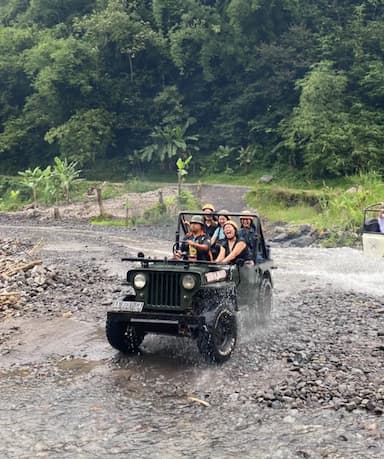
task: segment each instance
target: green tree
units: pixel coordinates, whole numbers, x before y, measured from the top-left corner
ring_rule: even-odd
[[[301,91],[299,107],[295,108],[290,119],[282,123],[282,132],[285,139],[283,144],[282,155],[283,162],[287,162],[294,167],[303,165],[308,174],[315,177],[324,177],[328,175],[338,175],[350,169],[348,155],[351,145],[351,127],[346,103],[347,93],[347,77],[342,73],[334,70],[331,62],[324,61],[315,66],[302,80],[298,81],[297,86]]]
[[[75,21],[75,29],[78,33],[82,34],[87,42],[97,45],[104,54],[103,58],[107,58],[113,69],[127,58],[130,78],[132,81],[134,77],[134,61],[140,53],[145,50],[148,46],[158,46],[161,42],[161,38],[152,28],[148,22],[140,18],[136,11],[136,3],[131,5],[127,2],[120,0],[107,0],[105,8],[95,12],[91,15]]]
[[[55,156],[65,157],[82,165],[103,159],[114,159],[136,168],[142,167],[138,152],[170,169],[175,158],[185,156],[197,142],[188,140],[186,150],[182,143],[192,131],[182,132],[187,119],[195,119],[193,134],[198,135],[201,149],[194,154],[193,167],[204,166],[222,170],[235,167],[240,147],[248,145],[258,146],[253,154],[241,149],[240,158],[243,169],[284,163],[318,176],[345,174],[364,168],[383,170],[381,148],[384,138],[383,50],[384,46],[384,4],[377,0],[334,1],[331,8],[329,0],[165,0],[140,1],[110,0],[0,0],[0,148],[2,171],[23,170],[36,164],[49,164]],[[220,146],[233,149],[227,157]]]
[[[92,109],[94,110],[81,111],[72,116],[67,122],[55,128],[50,129],[45,136],[45,140],[51,144],[57,141],[61,155],[71,161],[76,161],[81,165],[95,161],[96,158],[104,156],[112,140],[112,125],[113,121],[111,116],[107,111],[100,109]]]
[[[72,36],[66,38],[56,37],[54,32],[44,31],[40,36],[39,43],[25,53],[25,59],[24,70],[31,80],[35,91],[34,99],[41,104],[40,111],[48,118],[51,125],[66,119],[84,105],[84,97],[91,98],[96,78],[98,51],[86,42],[77,39]],[[26,104],[25,109],[37,110],[33,99],[30,106]]]
[[[171,159],[180,154],[184,155],[188,148],[195,149],[198,148],[190,143],[198,141],[198,135],[187,135],[186,132],[189,126],[189,121],[182,126],[175,126],[167,125],[163,127],[155,127],[153,131],[150,135],[152,142],[151,144],[143,149],[141,153],[141,160],[148,162],[155,161],[160,164],[169,165]]]

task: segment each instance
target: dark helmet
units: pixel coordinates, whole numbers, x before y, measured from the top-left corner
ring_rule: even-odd
[[[203,227],[204,223],[204,220],[202,216],[200,215],[195,215],[190,219],[190,223],[197,223],[202,225]]]

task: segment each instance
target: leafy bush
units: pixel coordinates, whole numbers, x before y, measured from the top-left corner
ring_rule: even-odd
[[[3,211],[14,211],[19,210],[22,206],[23,204],[20,198],[20,192],[17,190],[8,190],[4,198],[0,198],[0,210]]]
[[[19,210],[30,201],[30,192],[27,187],[23,186],[20,179],[17,177],[0,176],[0,211],[14,211]]]
[[[319,229],[329,228],[333,230],[337,228],[355,233],[359,230],[362,222],[364,208],[373,203],[384,201],[384,184],[379,174],[373,172],[344,178],[344,183],[340,182],[337,187],[330,187],[324,183],[320,190],[304,190],[300,188],[276,187],[272,185],[258,185],[246,196],[249,207],[257,208],[261,215],[272,221],[280,221],[294,223],[309,223]]]
[[[167,213],[167,209],[165,205],[166,204],[159,203],[157,204],[151,208],[145,211],[142,219],[138,219],[137,223],[156,224],[162,223],[172,220],[171,216]]]
[[[167,212],[171,215],[176,215],[179,210],[196,210],[200,208],[196,199],[190,191],[186,190],[182,190],[179,196],[171,197],[166,199],[165,202],[167,208]]]
[[[259,185],[250,193],[249,198],[257,202],[262,203],[269,204],[273,203],[284,207],[307,206],[311,206],[320,208],[320,202],[326,202],[328,198],[327,190],[312,190],[294,189],[283,187],[276,187]]]

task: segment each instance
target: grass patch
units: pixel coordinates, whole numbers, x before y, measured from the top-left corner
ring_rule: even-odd
[[[367,174],[362,174],[354,176],[347,176],[322,180],[309,179],[302,175],[297,170],[286,168],[283,169],[277,168],[271,170],[263,169],[254,170],[247,174],[238,175],[226,174],[225,172],[212,174],[197,177],[192,174],[188,176],[188,180],[194,182],[200,181],[207,184],[223,184],[227,183],[254,187],[261,185],[258,180],[263,176],[273,176],[273,180],[269,186],[287,188],[294,190],[321,190],[325,188],[346,189],[364,182],[370,183],[381,180],[380,176],[374,172]]]
[[[272,221],[281,221],[285,223],[308,223],[319,229],[331,229],[338,228],[343,230],[358,231],[361,227],[363,216],[363,209],[369,205],[384,200],[384,184],[382,178],[374,173],[349,177],[343,181],[339,179],[337,187],[324,183],[319,189],[287,188],[273,184],[257,184],[247,196],[247,201],[249,206],[258,210],[261,215]]]
[[[142,181],[137,178],[135,178],[125,182],[106,182],[102,189],[102,193],[103,199],[108,199],[118,197],[128,193],[143,193],[155,190],[160,187],[159,183]],[[102,182],[98,181],[79,180],[75,185],[72,194],[73,202],[81,201],[87,193],[93,193],[92,188],[100,186]]]
[[[309,206],[320,208],[322,202],[329,199],[329,193],[324,190],[309,190],[295,189],[278,186],[262,185],[260,184],[253,189],[248,195],[248,199],[252,202],[258,202],[262,205],[269,205],[274,204],[282,207]]]
[[[118,219],[105,216],[103,217],[99,216],[91,219],[90,223],[96,226],[102,226],[129,227],[134,226],[134,224],[130,218],[128,222],[124,219]]]
[[[21,177],[4,176],[0,176],[0,211],[13,211],[22,209],[25,206],[32,203],[32,194],[31,190],[21,183]],[[157,182],[143,181],[136,177],[124,182],[106,182],[102,189],[102,195],[103,199],[114,198],[129,193],[142,193],[158,189],[162,184]],[[72,202],[80,202],[84,200],[88,194],[93,195],[96,193],[91,189],[99,185],[103,182],[83,179],[78,179],[73,184],[71,188],[70,195]],[[38,200],[40,205],[42,204],[46,205],[50,204],[49,200],[42,189],[38,189]],[[59,203],[65,203],[62,198]]]
[[[273,222],[292,223],[296,224],[309,223],[314,223],[318,218],[318,212],[315,208],[308,206],[298,206],[287,208],[283,208],[280,206],[275,204],[271,204],[267,209],[263,206],[256,207],[259,213],[264,217]],[[250,206],[254,208],[256,206]]]

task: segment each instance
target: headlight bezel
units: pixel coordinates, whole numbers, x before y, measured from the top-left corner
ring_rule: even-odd
[[[144,289],[147,284],[147,277],[143,272],[139,272],[135,274],[132,280],[132,283],[135,289],[140,290]]]
[[[191,274],[186,274],[182,276],[181,281],[181,285],[184,290],[191,291],[196,288],[197,282],[196,276],[195,276]]]

